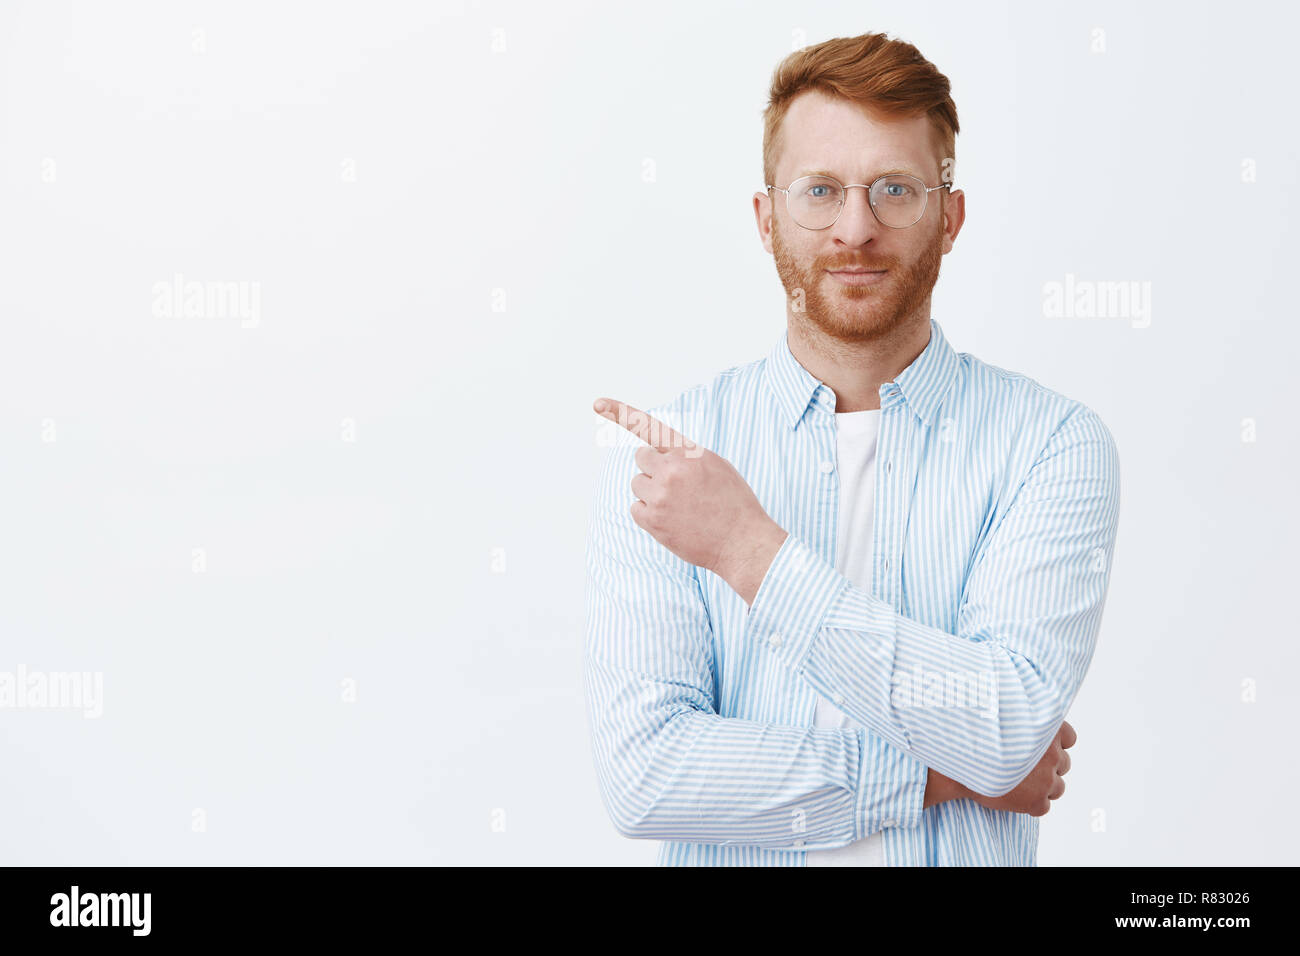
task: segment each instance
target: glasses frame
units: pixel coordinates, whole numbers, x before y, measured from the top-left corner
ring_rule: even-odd
[[[895,229],[910,228],[922,219],[928,206],[928,194],[935,190],[945,188],[952,189],[953,183],[944,183],[931,187],[927,186],[920,178],[904,173],[891,173],[880,176],[870,184],[841,184],[835,177],[819,174],[813,174],[794,180],[785,188],[773,185],[766,185],[767,190],[775,189],[784,192],[787,204],[787,213],[795,224],[811,231],[820,231],[833,227],[843,211],[848,189],[858,187],[867,189],[868,203],[873,215],[882,226]],[[806,227],[795,218],[789,207],[790,193],[794,185],[807,179],[825,179],[835,183],[841,187],[842,197],[835,218],[824,227]],[[916,219],[904,226],[896,226],[882,221],[871,199],[871,191],[883,180],[896,177],[905,177],[919,183],[924,190],[924,201]]]

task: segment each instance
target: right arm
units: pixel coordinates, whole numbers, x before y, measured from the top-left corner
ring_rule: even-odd
[[[788,726],[719,716],[717,708],[711,625],[695,568],[668,551],[632,520],[630,481],[639,471],[632,456],[640,442],[630,436],[607,452],[596,490],[587,547],[587,622],[584,673],[595,763],[603,801],[617,832],[633,838],[788,849],[827,849],[843,846],[886,827],[918,827],[923,807],[956,796],[917,760],[869,731]]]

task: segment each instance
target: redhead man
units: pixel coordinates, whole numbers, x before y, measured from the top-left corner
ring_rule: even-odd
[[[786,291],[786,326],[769,354],[647,411],[605,397],[593,409],[623,427],[600,472],[588,541],[586,684],[595,763],[604,803],[618,833],[661,842],[660,865],[1036,865],[1039,820],[1062,793],[1075,733],[1064,719],[1091,661],[1106,595],[1119,511],[1119,459],[1111,433],[1090,408],[1019,375],[953,350],[931,312],[931,290],[964,222],[964,195],[953,182],[957,114],[947,79],[911,45],[880,34],[829,40],[789,55],[776,69],[764,119],[764,188],[752,200],[759,233]]]

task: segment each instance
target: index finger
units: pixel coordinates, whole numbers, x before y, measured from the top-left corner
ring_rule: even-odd
[[[604,417],[618,424],[652,447],[662,452],[667,451],[674,447],[692,449],[696,447],[694,442],[686,438],[674,429],[645,412],[627,404],[610,399],[602,398],[593,402],[593,409]]]

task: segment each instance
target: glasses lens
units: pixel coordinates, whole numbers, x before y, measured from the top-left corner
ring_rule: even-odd
[[[843,202],[843,189],[840,183],[828,177],[812,176],[796,180],[788,189],[788,209],[795,222],[801,226],[811,229],[821,229],[830,226],[837,217]]]
[[[917,222],[924,211],[927,197],[925,186],[919,179],[906,175],[890,175],[874,183],[870,192],[870,201],[877,218],[886,225],[897,228],[907,227]]]

